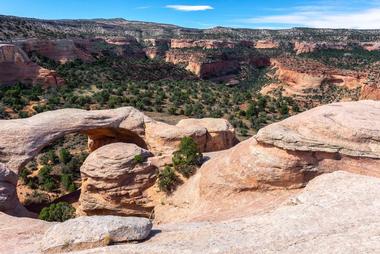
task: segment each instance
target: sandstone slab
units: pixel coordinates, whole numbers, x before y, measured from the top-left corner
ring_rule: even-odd
[[[84,249],[102,246],[106,246],[112,243],[117,243],[133,241],[140,241],[146,239],[151,231],[152,225],[150,221],[144,218],[130,217],[102,216],[92,216],[90,217],[81,217],[69,220],[62,223],[58,223],[50,227],[46,232],[41,242],[41,248],[43,252],[51,253],[66,252],[78,249]]]

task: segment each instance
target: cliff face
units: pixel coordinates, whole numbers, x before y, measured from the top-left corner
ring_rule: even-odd
[[[34,52],[53,60],[62,64],[76,59],[80,59],[84,61],[91,61],[95,59],[92,56],[79,47],[79,45],[85,46],[89,44],[89,41],[78,41],[78,45],[74,40],[67,39],[51,40],[29,39],[28,40],[15,42],[21,48],[27,53]]]
[[[266,86],[260,91],[264,94],[269,94],[278,89],[282,90],[283,95],[297,98],[299,100],[304,102],[308,101],[315,102],[317,106],[322,103],[344,100],[348,100],[359,99],[361,93],[360,90],[365,84],[367,80],[367,74],[363,72],[347,71],[330,68],[329,67],[314,61],[290,59],[291,58],[280,58],[272,60],[272,66],[275,70],[274,76],[276,82]]]
[[[12,85],[18,82],[21,82],[29,84],[41,84],[51,86],[59,85],[63,84],[63,80],[57,76],[56,72],[43,68],[32,62],[30,60],[24,51],[14,45],[8,44],[0,44],[0,85]]]
[[[346,42],[311,42],[299,41],[295,41],[294,44],[294,51],[295,51],[297,55],[305,53],[311,53],[317,51],[317,50],[332,49],[340,50],[351,49],[351,46]]]
[[[236,42],[219,40],[201,40],[181,39],[172,39],[171,42],[171,48],[196,48],[211,49],[230,48],[234,48],[237,44]]]

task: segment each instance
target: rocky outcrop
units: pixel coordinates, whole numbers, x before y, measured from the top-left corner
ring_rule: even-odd
[[[280,188],[299,188],[316,175],[337,170],[343,170],[380,177],[380,103],[372,101],[360,101],[362,102],[338,103],[319,107],[284,120],[261,129],[255,137],[238,145],[206,163],[201,170],[202,177],[200,181],[200,194],[212,198],[214,192],[219,196],[223,193],[239,192],[247,190],[264,190]]]
[[[4,170],[0,171],[0,181],[2,186],[0,194],[0,209],[13,214],[20,214],[24,212],[18,202],[16,195],[14,181],[7,176],[13,174],[18,175],[19,171],[45,147],[67,134],[78,132],[88,135],[89,141],[89,150],[93,151],[105,145],[118,142],[135,144],[140,147],[150,150],[154,155],[159,156],[163,154],[170,156],[172,152],[176,150],[182,137],[189,136],[193,137],[201,149],[219,150],[223,146],[213,147],[208,141],[208,130],[200,126],[188,126],[188,128],[182,128],[154,121],[137,110],[131,107],[110,110],[88,111],[76,109],[66,109],[41,113],[29,118],[13,120],[0,120],[0,161]],[[225,144],[231,145],[227,141]],[[222,149],[231,147],[227,146]]]
[[[194,126],[203,128],[207,129],[208,134],[206,143],[204,148],[200,149],[204,152],[211,152],[220,150],[224,150],[227,147],[232,147],[239,142],[235,135],[235,131],[233,127],[227,120],[223,119],[207,118],[202,119],[184,119],[178,122],[176,126],[181,128],[185,128],[189,126]]]
[[[215,210],[228,210],[231,204],[226,206],[219,199],[232,199],[240,200],[240,204],[235,204],[235,208],[254,202],[259,196],[250,193],[261,192],[269,192],[301,188],[309,181],[318,175],[338,170],[342,170],[365,175],[380,177],[380,103],[375,101],[361,101],[355,102],[337,103],[319,107],[278,122],[261,129],[256,136],[239,144],[228,150],[220,152],[215,155],[201,167],[197,174],[180,188],[171,199],[174,207],[196,207],[193,211],[189,213],[186,217],[196,217],[205,212],[211,207]]]
[[[193,48],[212,49],[227,48],[235,48],[237,42],[228,41],[222,40],[201,40],[181,39],[172,39],[170,44],[172,48],[176,49]]]
[[[0,86],[5,85],[12,85],[18,82],[35,85],[36,84],[40,84],[50,86],[54,86],[63,84],[63,80],[57,76],[56,72],[41,67],[30,60],[24,51],[12,44],[0,44]]]
[[[271,40],[260,40],[255,43],[255,48],[260,49],[275,49],[280,47],[278,46],[280,46],[278,42]]]
[[[146,162],[147,158],[153,156],[150,152],[139,147],[133,144],[123,143],[114,143],[102,147],[91,153],[84,163],[81,168],[81,176],[82,182],[79,209],[81,213],[88,215],[105,215],[140,216],[149,217],[152,213],[154,207],[148,197],[144,192],[155,184],[157,168]],[[141,158],[141,161],[136,161],[136,157]]]
[[[91,217],[81,217],[73,219],[51,226],[46,232],[41,242],[41,250],[45,253],[55,253],[70,252],[76,250],[80,250],[93,248],[101,246],[106,246],[112,244],[124,243],[132,241],[141,241],[147,238],[152,228],[152,224],[149,220],[144,218],[130,217],[126,218],[113,216],[93,216]]]
[[[380,102],[374,101],[360,101],[356,102],[336,103],[316,108],[268,126],[260,130],[256,137],[257,141],[269,145],[273,145],[279,148],[291,151],[303,151],[332,153],[333,154],[337,153],[343,156],[359,157],[376,159],[380,159]]]
[[[374,84],[366,84],[362,87],[361,92],[361,96],[360,98],[364,100],[380,100],[380,85]]]
[[[237,73],[240,69],[240,65],[239,61],[232,59],[228,59],[222,60],[222,57],[218,56],[211,60],[207,58],[203,51],[185,51],[176,49],[166,52],[166,61],[174,64],[182,66],[197,76],[204,79],[221,76],[232,73]]]
[[[93,61],[94,59],[91,55],[82,48],[78,47],[78,45],[82,45],[89,44],[89,41],[81,40],[78,39],[78,44],[72,39],[58,39],[54,40],[32,39],[21,41],[16,42],[24,51],[30,53],[35,52],[56,62],[63,64],[67,62],[75,60],[80,59],[85,62]]]
[[[299,55],[305,53],[312,53],[319,50],[335,49],[338,50],[349,50],[353,47],[348,44],[349,43],[343,42],[313,42],[298,41],[294,42],[294,50],[298,56]]]
[[[373,51],[380,50],[380,42],[364,42],[360,43],[360,46],[364,49],[368,51]]]
[[[145,39],[144,42],[145,48],[145,53],[146,55],[149,59],[164,58],[167,51],[169,50],[170,46],[170,40],[162,39]]]
[[[351,71],[344,71],[330,68],[318,62],[310,60],[305,60],[285,58],[271,59],[272,65],[276,71],[274,76],[279,82],[264,87],[261,92],[267,94],[280,87],[283,89],[283,95],[297,97],[298,100],[304,100],[307,98],[319,98],[328,102],[333,102],[335,99],[340,101],[358,99],[360,95],[360,90],[367,80],[367,75],[363,73]],[[338,87],[342,91],[338,92]],[[319,105],[320,101],[316,104]]]

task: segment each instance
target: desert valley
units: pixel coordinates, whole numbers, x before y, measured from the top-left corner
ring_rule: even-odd
[[[158,23],[131,21],[124,19],[67,19],[47,20],[2,15],[0,19],[0,241],[0,253],[129,253],[380,253],[380,29],[329,29],[325,28],[249,29],[221,27],[198,29]]]

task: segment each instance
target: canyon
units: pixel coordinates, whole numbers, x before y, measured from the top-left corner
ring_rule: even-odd
[[[269,75],[269,79],[275,79],[280,82],[267,82],[263,88],[263,93],[267,94],[275,90],[284,89],[284,96],[305,97],[313,97],[315,90],[333,89],[346,90],[334,101],[362,98],[371,98],[368,93],[375,94],[372,98],[377,98],[378,83],[370,77],[376,69],[376,62],[358,70],[330,66],[315,59],[308,59],[308,55],[320,52],[341,51],[348,55],[354,50],[359,49],[369,52],[378,52],[380,39],[376,30],[369,31],[365,30],[359,36],[354,29],[346,31],[322,29],[258,30],[216,28],[203,30],[182,28],[170,25],[128,21],[120,19],[77,21],[73,20],[61,21],[50,21],[1,16],[0,41],[8,47],[15,47],[14,54],[23,55],[23,61],[15,61],[16,55],[1,64],[11,66],[12,72],[1,73],[0,83],[4,85],[19,82],[35,84],[58,85],[64,83],[54,72],[31,63],[26,56],[36,54],[61,64],[76,60],[91,62],[102,57],[110,55],[127,58],[148,59],[160,59],[184,68],[199,78],[214,80],[218,82],[235,85],[246,80],[241,72],[244,67],[274,69],[275,75]],[[26,63],[30,71],[21,73],[17,68],[24,68]],[[29,31],[23,30],[23,26],[16,26],[20,23],[30,27]],[[350,38],[343,43],[340,39],[345,36]],[[61,29],[66,37],[62,39]],[[42,31],[49,35],[42,36]],[[312,105],[324,104],[320,102]],[[11,75],[13,80],[8,80]],[[304,97],[299,100],[305,101]]]
[[[301,253],[379,253],[380,193],[380,30],[330,29],[297,28],[277,30],[226,28],[194,29],[165,24],[114,19],[68,20],[44,20],[0,15],[0,242],[0,253],[79,253]]]

